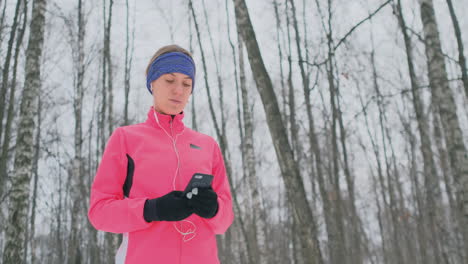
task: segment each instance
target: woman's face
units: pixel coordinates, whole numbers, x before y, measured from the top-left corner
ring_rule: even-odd
[[[178,114],[183,111],[187,103],[192,91],[192,79],[187,75],[180,73],[175,72],[162,75],[151,83],[153,94],[154,106],[155,110],[161,113],[170,115],[174,115]]]

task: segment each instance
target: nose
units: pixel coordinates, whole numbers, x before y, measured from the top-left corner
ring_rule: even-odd
[[[181,83],[177,83],[174,87],[173,92],[175,94],[182,94],[183,92],[184,86],[183,88],[183,83],[179,82]]]

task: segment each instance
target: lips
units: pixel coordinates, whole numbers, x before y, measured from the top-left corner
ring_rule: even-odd
[[[172,99],[170,99],[171,102],[179,104],[183,102],[178,100]]]

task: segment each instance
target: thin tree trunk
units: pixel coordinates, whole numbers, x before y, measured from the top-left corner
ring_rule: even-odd
[[[348,154],[346,140],[347,136],[346,131],[344,125],[340,102],[339,90],[337,87],[337,107],[338,121],[340,132],[340,142],[343,153],[344,172],[348,194],[348,201],[350,213],[350,222],[349,220],[351,226],[349,247],[350,253],[353,259],[352,262],[358,264],[363,262],[363,258],[362,253],[363,242],[361,236],[361,232],[362,227],[360,225],[361,222],[357,211],[355,197],[354,179],[351,174],[350,167],[349,169]]]
[[[112,72],[113,68],[111,54],[111,33],[112,17],[113,5],[114,1],[110,0],[109,4],[107,21],[106,34],[106,38],[104,41],[105,48],[104,48],[106,56],[107,64],[107,85],[109,98],[108,99],[108,125],[109,127],[107,136],[111,136],[110,135],[114,129],[113,116],[113,76]]]
[[[17,84],[16,80],[17,74],[18,59],[21,51],[21,46],[23,42],[24,35],[27,24],[27,13],[28,15],[27,1],[22,1],[24,2],[23,9],[23,20],[16,43],[12,78],[8,104],[7,120],[6,121],[2,148],[0,162],[0,197],[3,197],[4,189],[6,185],[7,173],[7,165],[10,158],[9,153],[13,120],[15,115],[15,109],[16,101],[15,96]]]
[[[19,23],[19,17],[21,6],[22,1],[17,1],[15,12],[11,28],[9,40],[8,39],[7,52],[3,63],[2,76],[2,80],[0,90],[0,144],[2,147],[2,152],[0,158],[0,197],[3,197],[8,176],[6,167],[8,162],[8,148],[9,142],[4,140],[5,141],[1,142],[4,131],[6,133],[4,130],[3,121],[5,112],[8,106],[14,105],[14,102],[10,101],[7,105],[6,98],[8,91],[9,77],[11,58],[14,46],[14,43],[17,30],[17,27]],[[14,97],[14,92],[10,90],[10,96],[12,93]],[[16,86],[15,84],[12,84],[12,88]],[[4,139],[8,139],[6,136]]]
[[[407,155],[410,162],[409,175],[411,184],[411,188],[413,199],[415,202],[415,208],[416,230],[419,247],[420,257],[421,261],[416,261],[416,263],[426,263],[428,257],[427,248],[426,230],[425,226],[424,215],[424,208],[423,195],[421,191],[423,189],[420,187],[417,170],[418,171],[416,152],[416,139],[414,135],[411,130],[411,126],[409,122],[405,121],[400,113],[400,119],[404,129],[407,140],[409,143],[409,147],[406,148]]]
[[[395,244],[398,242],[398,236],[394,211],[395,201],[389,168],[388,159],[386,156],[386,144],[384,139],[383,141],[383,151],[386,163],[387,181],[387,188],[385,185],[383,167],[380,156],[380,152],[377,143],[377,136],[372,134],[370,131],[368,122],[367,113],[365,113],[365,119],[367,131],[370,139],[377,164],[377,173],[378,179],[376,180],[380,186],[381,190],[380,192],[383,200],[383,209],[380,205],[378,198],[376,196],[376,201],[378,208],[378,215],[379,227],[381,231],[382,247],[384,262],[387,263],[392,263],[389,247],[386,240],[390,240],[390,244],[396,252],[397,258],[396,263],[401,263],[403,262],[398,262],[402,257],[399,251],[399,246]],[[383,130],[382,115],[379,115],[382,136],[382,140],[385,136]],[[391,240],[387,232],[394,236]],[[388,216],[389,208],[391,217],[389,220]],[[384,226],[392,226],[390,227],[384,228]],[[363,105],[362,98],[361,100],[361,105]],[[374,194],[377,196],[377,190]],[[389,195],[387,199],[387,191]],[[390,199],[390,202],[387,200]]]
[[[66,260],[64,254],[64,241],[62,235],[63,230],[62,229],[62,219],[63,215],[62,211],[62,207],[64,203],[63,200],[63,187],[61,171],[60,169],[59,172],[57,176],[58,178],[58,206],[56,215],[56,219],[57,225],[55,233],[56,237],[55,236],[56,241],[58,254],[57,259],[58,257],[57,263],[64,263]]]
[[[286,109],[287,103],[286,86],[284,82],[285,78],[284,77],[283,62],[282,64],[283,58],[283,57],[281,45],[281,37],[280,33],[281,29],[281,25],[279,13],[277,0],[274,0],[273,2],[275,14],[276,27],[277,44],[278,54],[280,73],[280,85],[281,95],[282,95],[280,99],[282,108],[281,115],[282,113],[282,119],[285,120],[287,115]]]
[[[109,0],[109,5],[106,11],[106,6],[103,7],[103,11],[106,15],[104,17],[104,54],[103,61],[104,59],[103,72],[105,78],[103,78],[103,107],[102,133],[101,144],[104,149],[105,141],[104,139],[109,137],[113,130],[114,125],[113,122],[113,82],[111,52],[110,40],[112,20],[113,0]],[[105,240],[105,255],[107,259],[115,259],[115,253],[118,247],[118,241],[119,235],[107,232],[104,234]],[[105,131],[105,124],[107,120],[107,134]]]
[[[204,50],[201,39],[200,32],[193,5],[191,0],[189,0],[189,8],[191,11],[193,20],[197,35],[198,42],[201,54],[202,63],[204,75],[205,86],[208,96],[208,102],[210,111],[215,129],[216,134],[220,141],[220,147],[223,151],[227,143],[218,123],[214,109],[214,104],[213,106],[209,82],[208,81],[208,72],[206,67],[206,63]]]
[[[192,19],[191,12],[190,8],[187,9],[188,15],[187,13],[189,24],[189,50],[192,55],[194,51],[193,48],[193,43],[192,45],[193,39],[193,34]],[[191,99],[192,111],[192,129],[195,129],[193,130],[198,131],[197,119],[196,114],[196,105],[195,100],[196,94],[192,93]]]
[[[94,134],[93,135],[95,119],[96,115],[98,115],[97,111],[93,111],[91,119],[89,122],[88,130],[86,134],[90,136],[86,136],[88,143],[87,141],[88,148],[86,170],[85,175],[88,175],[86,183],[87,188],[85,189],[90,190],[92,183],[94,174],[93,174],[96,170],[97,163],[97,159],[93,159],[92,150],[93,146]],[[98,230],[93,227],[89,221],[85,221],[88,229],[88,236],[89,242],[87,245],[88,259],[88,263],[99,263],[100,255],[101,250],[98,245],[98,240],[97,238],[98,234]],[[97,143],[94,147],[98,148]],[[89,195],[85,196],[89,198]],[[98,90],[95,91],[98,93]],[[87,206],[84,208],[88,208]],[[88,202],[89,205],[89,199]]]
[[[237,25],[241,32],[242,36],[247,48],[249,60],[256,84],[264,106],[267,118],[267,122],[273,141],[277,157],[286,187],[288,197],[290,201],[294,201],[293,211],[293,215],[296,219],[300,229],[299,238],[304,247],[301,251],[303,255],[303,259],[308,263],[317,263],[319,249],[313,238],[315,236],[317,227],[313,224],[315,221],[307,200],[303,184],[298,165],[293,158],[292,150],[285,133],[285,127],[282,121],[278,104],[271,80],[267,72],[264,64],[250,19],[246,4],[244,0],[234,0]]]
[[[126,0],[126,37],[125,60],[124,84],[124,120],[123,125],[129,125],[128,108],[129,100],[130,84],[130,80],[134,48],[135,29],[135,25],[133,23],[132,36],[132,40],[130,45],[129,33],[130,35],[129,22],[130,13],[129,6],[129,0]],[[134,15],[135,17],[135,12]]]
[[[0,3],[4,2],[3,3],[2,13],[0,19],[0,43],[3,43],[3,31],[5,27],[4,25],[6,9],[7,5],[7,1],[6,0],[4,1],[0,1]],[[2,50],[0,46],[0,48],[0,53]]]
[[[74,146],[75,154],[72,162],[71,175],[70,194],[72,203],[71,216],[70,240],[68,246],[67,263],[70,264],[77,263],[81,258],[80,241],[85,238],[80,238],[82,231],[80,228],[80,224],[83,220],[82,216],[85,206],[81,197],[87,197],[85,193],[83,193],[84,185],[83,160],[82,153],[83,142],[82,129],[82,109],[84,93],[84,89],[83,85],[85,69],[84,62],[84,47],[85,27],[83,12],[83,4],[81,0],[78,0],[77,19],[77,26],[78,30],[77,35],[77,43],[72,43],[72,49],[75,49],[77,55],[75,64],[76,76],[74,91],[74,99],[73,106],[75,122],[74,127]]]
[[[14,46],[15,39],[19,22],[19,17],[21,6],[22,1],[17,1],[15,9],[15,13],[13,19],[11,27],[10,36],[8,42],[7,51],[5,59],[3,64],[2,77],[2,81],[0,89],[0,139],[2,138],[3,132],[3,122],[4,116],[6,109],[6,97],[8,89],[9,76],[11,59],[12,54]],[[4,176],[2,171],[2,175],[0,176]],[[0,196],[2,194],[0,191]]]
[[[224,102],[224,90],[223,83],[220,71],[219,62],[219,56],[216,55],[215,48],[213,41],[213,38],[211,33],[210,26],[208,19],[208,15],[206,11],[206,7],[205,2],[206,1],[202,0],[203,9],[205,17],[206,28],[207,30],[213,56],[213,59],[215,63],[216,74],[218,86],[219,94],[219,102],[221,121],[221,132],[224,136],[226,133],[226,123],[225,119]]]
[[[287,57],[288,61],[288,79],[287,77],[288,97],[289,119],[284,120],[289,120],[290,130],[290,141],[292,144],[293,153],[295,161],[299,164],[302,164],[301,157],[303,152],[302,147],[299,136],[299,130],[296,118],[297,115],[296,112],[295,94],[294,89],[292,71],[292,59],[291,40],[290,23],[288,5],[289,0],[286,0],[286,20],[288,51]],[[295,19],[295,13],[293,10],[293,19]],[[293,2],[290,3],[293,4]]]
[[[334,71],[333,39],[333,35],[331,23],[332,18],[331,5],[331,0],[328,0],[328,30],[327,35],[328,53],[327,76],[330,94],[330,102],[332,114],[331,134],[332,154],[332,165],[330,182],[332,187],[334,200],[333,212],[334,216],[332,230],[334,239],[330,241],[331,247],[330,261],[335,264],[344,263],[346,262],[345,258],[348,254],[345,243],[345,237],[343,209],[343,202],[340,185],[338,157],[339,153],[338,149],[337,128],[338,111],[336,105],[336,100],[338,87],[335,82]]]
[[[398,194],[398,200],[399,210],[395,213],[397,213],[397,219],[402,219],[401,217],[405,212],[406,209],[403,192],[398,171],[392,139],[388,126],[383,123],[388,124],[387,115],[386,103],[380,89],[381,89],[378,80],[374,48],[374,42],[372,37],[372,49],[371,56],[372,72],[373,84],[377,98],[377,103],[381,125],[381,127],[386,127],[382,132],[383,136],[387,139],[391,152],[392,156],[393,173],[396,179],[394,180]],[[398,232],[404,237],[404,241],[401,242],[406,244],[402,247],[402,251],[406,250],[408,253],[409,259],[406,260],[409,262],[415,262],[415,256],[413,250],[413,243],[409,240],[413,238],[411,238],[406,234],[410,233],[410,229],[408,221],[404,220],[399,222],[402,222],[402,227],[398,228]],[[406,231],[402,230],[404,227]],[[402,257],[404,258],[404,254]]]
[[[464,51],[463,40],[460,27],[452,2],[452,0],[447,0],[447,2],[449,9],[450,15],[454,28],[455,36],[457,41],[459,58],[458,62],[460,66],[462,76],[462,80],[465,92],[465,95],[468,99],[468,72],[465,55],[464,56]]]
[[[106,90],[107,84],[107,58],[106,43],[107,35],[106,16],[107,18],[106,11],[106,1],[103,1],[103,8],[102,12],[103,16],[103,22],[104,42],[101,60],[102,60],[100,64],[102,65],[101,70],[102,77],[101,82],[102,89],[101,96],[101,102],[98,120],[98,124],[97,129],[98,131],[96,139],[98,143],[96,144],[101,147],[96,148],[96,160],[99,160],[100,156],[100,153],[102,153],[105,147],[106,139],[105,123],[106,123],[107,98],[107,88]]]
[[[468,227],[468,153],[463,140],[463,134],[459,123],[455,101],[452,91],[449,86],[444,57],[442,51],[438,29],[432,0],[419,0],[421,11],[421,17],[425,39],[429,81],[433,98],[433,102],[440,116],[445,134],[450,163],[454,176],[455,185],[457,189],[458,206],[461,213],[461,219],[460,223],[462,227]],[[464,239],[464,249],[465,257],[468,257],[468,228],[463,228],[462,231]]]
[[[287,88],[288,88],[287,97],[287,104],[289,111],[289,118],[285,118],[284,120],[289,120],[290,129],[289,131],[290,141],[292,144],[293,157],[298,165],[303,164],[302,162],[304,153],[303,148],[303,144],[300,140],[299,133],[299,127],[297,119],[295,92],[293,81],[292,59],[291,34],[290,29],[291,25],[288,4],[288,0],[285,1],[286,11],[286,19],[288,54],[287,52],[288,67]],[[303,260],[301,256],[303,248],[301,240],[295,237],[292,241],[293,245],[293,254],[295,263],[303,263]],[[301,75],[303,72],[302,62],[299,43],[300,39],[297,27],[297,22],[294,4],[291,0],[291,7],[293,23],[293,28],[295,29],[297,46],[299,50],[299,62],[301,70]],[[315,233],[314,240],[317,245],[318,253],[317,259],[320,264],[323,261],[318,238]],[[297,220],[293,219],[292,223],[293,233],[299,232]],[[286,97],[286,89],[282,90],[282,91]],[[314,222],[312,225],[317,226]],[[304,78],[304,74],[300,76]],[[280,51],[282,49],[278,47]]]
[[[375,201],[377,206],[377,212],[376,212],[380,235],[381,239],[382,259],[384,264],[390,263],[387,245],[387,237],[385,231],[384,224],[386,218],[383,217],[383,210],[379,199],[378,186],[380,185],[381,189],[380,191],[385,209],[387,206],[386,195],[386,191],[383,187],[382,179],[381,175],[382,175],[380,156],[378,148],[376,141],[376,136],[371,133],[369,124],[368,115],[366,108],[362,99],[362,94],[359,85],[356,85],[359,91],[359,97],[363,112],[366,128],[367,133],[370,140],[373,152],[376,160],[377,166],[377,170],[378,178],[371,169],[372,178],[373,192],[375,197]]]
[[[35,0],[33,3],[30,35],[28,45],[26,52],[25,81],[20,109],[20,116],[14,166],[15,172],[12,178],[10,201],[8,208],[9,213],[8,217],[5,240],[5,250],[3,254],[3,264],[23,263],[25,261],[22,257],[27,225],[28,205],[30,190],[30,184],[34,152],[33,145],[33,133],[35,128],[34,113],[31,109],[36,109],[38,102],[37,100],[41,85],[41,58],[44,39],[46,0]]]

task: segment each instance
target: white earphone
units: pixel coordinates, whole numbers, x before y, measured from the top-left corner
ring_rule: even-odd
[[[180,169],[180,159],[178,151],[176,145],[177,137],[181,135],[185,130],[185,126],[184,128],[180,133],[176,135],[175,139],[161,126],[157,115],[154,109],[153,108],[153,113],[156,121],[159,126],[173,142],[173,147],[177,157],[177,168],[175,172],[175,174],[173,178],[173,190],[176,190],[175,183],[178,174]],[[188,223],[192,225],[193,227],[193,231],[192,228],[188,229],[187,232],[184,232],[179,229],[176,225],[176,223],[173,223],[174,228],[182,235],[183,235],[183,242],[187,242],[194,238],[196,235],[195,230],[196,232],[197,227],[194,223],[188,220],[181,220]],[[189,238],[186,237],[191,234],[194,234]],[[179,223],[180,225],[181,227],[181,223]]]

